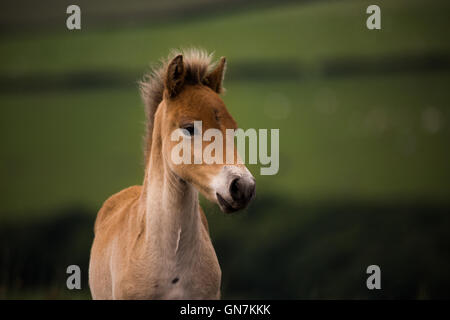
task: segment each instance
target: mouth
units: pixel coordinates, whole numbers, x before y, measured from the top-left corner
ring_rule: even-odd
[[[239,209],[237,209],[232,206],[218,193],[216,193],[216,196],[218,200],[220,208],[221,208],[223,212],[227,213],[231,213],[236,211]]]

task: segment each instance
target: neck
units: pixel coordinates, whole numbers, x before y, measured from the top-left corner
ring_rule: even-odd
[[[146,169],[145,180],[141,197],[142,205],[145,209],[146,237],[146,243],[152,254],[156,254],[168,263],[171,261],[177,263],[185,257],[189,257],[198,244],[200,235],[200,223],[198,193],[194,187],[177,177],[171,170],[165,161],[162,152],[160,134],[154,132],[151,152]]]

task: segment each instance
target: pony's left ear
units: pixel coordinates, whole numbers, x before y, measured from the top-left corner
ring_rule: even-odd
[[[226,58],[222,57],[216,67],[209,73],[205,79],[205,84],[211,88],[213,90],[218,93],[221,93],[223,90],[222,84],[224,77],[226,66]]]

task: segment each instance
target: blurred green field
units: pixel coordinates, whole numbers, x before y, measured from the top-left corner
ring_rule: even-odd
[[[311,81],[299,84],[294,82],[270,82],[260,83],[242,82],[230,83],[224,100],[240,125],[245,128],[280,128],[280,170],[276,176],[259,176],[259,166],[253,166],[252,170],[258,180],[258,192],[280,194],[311,201],[332,198],[353,198],[357,200],[390,200],[394,198],[430,200],[445,203],[449,200],[450,173],[448,169],[450,155],[446,146],[449,140],[448,125],[435,133],[426,131],[426,113],[435,110],[448,119],[449,111],[445,104],[450,95],[446,90],[450,75],[444,74],[410,76],[393,76],[388,79],[376,77],[368,78]],[[133,88],[82,92],[56,93],[2,97],[1,144],[7,147],[2,150],[2,193],[6,195],[2,203],[3,210],[25,212],[34,208],[51,208],[70,203],[78,203],[97,209],[108,196],[124,187],[142,183],[143,169],[141,148],[143,127],[143,113],[137,91]]]
[[[447,14],[450,4],[443,0],[427,2],[417,0],[379,1],[379,5],[383,7],[383,32],[371,32],[365,26],[365,10],[372,2],[356,0],[282,4],[265,9],[239,12],[221,16],[204,17],[187,21],[138,27],[120,28],[111,27],[87,32],[67,32],[64,24],[54,27],[54,33],[44,34],[5,34],[0,44],[0,73],[22,74],[33,72],[51,73],[84,70],[133,70],[139,76],[148,65],[166,56],[170,49],[189,46],[199,46],[229,58],[230,71],[234,62],[243,60],[262,62],[266,60],[297,61],[313,64],[318,64],[325,59],[347,56],[354,57],[371,57],[379,55],[449,51],[450,47],[447,37],[449,30]]]
[[[378,1],[382,11],[382,31],[368,31],[365,25],[367,1],[342,0],[282,4],[174,21],[128,26],[107,25],[80,32],[67,32],[63,24],[52,31],[3,34],[0,43],[0,225],[0,257],[7,256],[0,269],[0,297],[65,298],[72,294],[64,290],[64,265],[71,263],[71,257],[86,267],[94,214],[108,196],[128,186],[143,183],[142,137],[144,130],[144,114],[136,83],[150,64],[167,55],[171,48],[199,46],[228,58],[229,77],[224,81],[227,92],[223,99],[241,128],[280,128],[280,170],[276,176],[259,176],[259,166],[250,167],[257,180],[257,203],[241,216],[225,217],[206,202],[214,243],[223,268],[225,298],[428,298],[448,296],[444,287],[450,283],[445,273],[449,266],[447,229],[450,200],[449,103],[450,53],[448,12],[450,5],[448,1]],[[356,283],[365,284],[363,265],[383,261],[390,283],[382,294],[370,294]],[[65,240],[56,248],[46,232],[35,231],[56,254],[40,258],[34,255],[40,247],[26,236],[35,224]],[[32,279],[26,266],[36,262],[36,283],[29,287],[23,284]],[[30,253],[36,261],[14,256],[11,252]],[[54,277],[46,274],[44,265],[51,265]],[[86,290],[72,298],[89,297]],[[109,75],[115,79],[112,86],[107,80]],[[270,278],[266,275],[279,267]],[[73,220],[78,227],[71,230]]]
[[[317,199],[341,196],[384,200],[393,197],[412,198],[421,197],[448,203],[450,188],[449,153],[446,147],[450,132],[445,123],[437,123],[437,132],[427,130],[427,119],[436,114],[444,119],[448,118],[448,72],[382,75],[366,75],[332,78],[320,76],[320,63],[329,58],[393,55],[405,52],[448,52],[449,44],[444,38],[448,27],[445,10],[446,2],[425,3],[418,1],[383,2],[383,32],[371,32],[362,27],[361,13],[367,5],[365,1],[344,1],[328,3],[288,4],[274,8],[234,14],[180,24],[75,33],[61,32],[36,36],[20,35],[2,39],[0,46],[0,74],[66,74],[78,70],[131,70],[134,76],[125,88],[49,91],[41,93],[4,93],[1,97],[1,140],[2,146],[0,171],[3,177],[0,189],[6,196],[2,204],[3,211],[24,211],[34,208],[50,208],[67,203],[80,203],[96,209],[108,195],[126,186],[141,183],[142,175],[141,137],[143,130],[143,111],[135,81],[144,73],[146,65],[166,55],[170,48],[192,45],[200,46],[229,57],[229,71],[233,73],[233,64],[255,60],[265,69],[265,60],[281,62],[300,62],[311,67],[305,80],[288,79],[230,80],[225,83],[228,91],[224,99],[241,127],[281,128],[281,164],[277,177],[259,177],[259,192],[279,192],[296,198]]]

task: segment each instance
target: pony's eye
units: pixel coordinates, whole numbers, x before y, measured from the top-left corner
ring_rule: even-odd
[[[193,136],[195,133],[195,128],[193,124],[189,124],[184,126],[183,125],[182,129],[186,130],[189,136]]]

